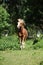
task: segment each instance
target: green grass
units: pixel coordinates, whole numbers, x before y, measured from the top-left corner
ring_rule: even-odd
[[[0,65],[43,65],[43,39],[41,39],[36,43],[33,45],[33,41],[35,40],[30,39],[32,40],[27,40],[26,43],[25,47],[26,45],[25,49],[21,50],[20,51],[20,46],[18,38],[18,36],[14,35],[13,36],[3,37],[0,39]]]
[[[10,49],[18,49],[19,47],[18,41],[19,43],[19,41],[17,36],[15,35],[12,36],[4,37],[3,36],[0,40],[0,50],[4,50],[8,49],[12,50]]]
[[[9,51],[11,50],[4,51],[0,51],[0,65],[43,65],[43,49],[38,49],[40,50],[28,50],[30,51],[26,50],[19,50],[11,51],[13,50]]]
[[[19,40],[17,35],[11,35],[13,36],[3,37],[0,39],[0,50],[4,50],[8,49],[13,50],[11,49],[15,50],[19,50],[20,48]],[[39,40],[38,41],[38,42],[33,45],[33,41],[35,41],[31,39],[30,41],[29,38],[26,42],[25,47],[26,45],[25,50],[34,49],[36,49],[43,48],[43,38]]]

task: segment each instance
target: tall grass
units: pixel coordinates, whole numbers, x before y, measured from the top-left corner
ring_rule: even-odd
[[[11,49],[18,49],[19,47],[18,41],[19,43],[19,41],[17,36],[15,35],[11,36],[5,37],[2,37],[2,39],[0,39],[0,50]]]
[[[0,40],[0,50],[7,50],[5,49],[15,50],[16,48],[16,50],[20,49],[20,47],[19,40],[17,35],[11,35],[13,36],[2,37]],[[36,49],[43,48],[43,38],[39,40],[38,39],[38,43],[37,41],[33,46],[34,40],[31,39],[30,41],[29,38],[26,42],[25,47],[25,49],[29,50],[30,49]]]

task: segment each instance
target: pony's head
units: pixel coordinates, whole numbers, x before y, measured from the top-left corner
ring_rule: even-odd
[[[19,30],[20,27],[24,27],[25,25],[25,23],[23,19],[18,19],[17,27]]]

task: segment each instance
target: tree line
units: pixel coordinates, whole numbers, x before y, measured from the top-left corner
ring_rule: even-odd
[[[24,20],[26,24],[27,29],[31,32],[31,31],[35,30],[34,31],[38,29],[39,29],[43,30],[43,0],[0,0],[0,7],[3,7],[1,8],[2,10],[0,10],[0,16],[1,14],[0,19],[0,24],[1,22],[0,27],[0,33],[1,35],[2,31],[7,29],[8,30],[10,31],[8,33],[12,34],[16,32],[17,32],[17,26],[16,28],[17,23],[17,19],[20,18],[24,19]],[[2,9],[4,8],[4,10]],[[3,10],[3,12],[1,11]],[[5,19],[6,17],[6,21]],[[5,14],[5,12],[6,12],[6,13]],[[1,17],[2,17],[2,18],[1,19]]]

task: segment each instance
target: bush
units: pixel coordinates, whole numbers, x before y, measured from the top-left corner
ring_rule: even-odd
[[[19,40],[18,42],[18,38],[15,34],[14,36],[2,37],[4,38],[0,39],[0,50],[4,50],[8,49],[12,50],[11,49],[15,50],[13,49],[19,49],[19,43],[18,45]]]
[[[39,41],[37,42],[33,45],[34,50],[35,49],[43,48],[43,39],[39,39],[41,40],[37,40]]]
[[[1,32],[4,28],[9,27],[10,23],[9,25],[9,16],[10,16],[6,10],[7,9],[4,9],[0,4],[0,34],[1,36]]]

